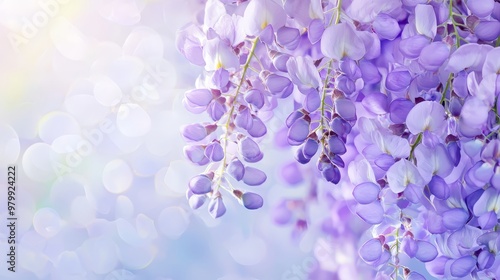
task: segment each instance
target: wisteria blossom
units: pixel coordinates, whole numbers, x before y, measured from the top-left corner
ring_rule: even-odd
[[[207,115],[211,121],[187,125],[181,131],[187,143],[184,153],[192,163],[207,167],[202,174],[194,174],[189,183],[187,194],[191,207],[197,209],[207,203],[210,214],[216,219],[233,210],[223,204],[226,199],[234,199],[247,209],[256,210],[266,205],[265,194],[277,182],[267,183],[267,174],[276,170],[263,170],[258,164],[266,155],[261,146],[273,140],[277,149],[287,150],[297,162],[289,163],[284,158],[280,175],[291,188],[309,182],[304,197],[282,197],[278,203],[270,207],[272,220],[279,225],[291,225],[293,237],[299,238],[307,231],[319,232],[341,243],[349,240],[357,249],[357,255],[351,256],[355,269],[343,273],[335,259],[320,260],[320,266],[309,274],[308,279],[362,279],[403,279],[500,279],[500,237],[498,233],[500,214],[500,46],[500,2],[491,0],[412,1],[408,0],[373,1],[366,0],[294,1],[255,0],[237,1],[209,0],[202,20],[179,30],[177,47],[186,59],[205,70],[194,88],[186,93],[183,103],[190,112]],[[323,216],[313,211],[316,206],[326,209]]]

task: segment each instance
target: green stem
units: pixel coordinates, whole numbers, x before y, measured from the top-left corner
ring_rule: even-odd
[[[232,101],[231,108],[228,113],[226,122],[224,126],[225,127],[225,131],[224,135],[222,139],[224,140],[223,151],[224,156],[222,163],[219,168],[218,173],[219,178],[216,186],[213,193],[216,193],[220,186],[222,179],[227,163],[227,154],[228,140],[230,133],[230,129],[231,119],[236,107],[237,99],[240,93],[243,83],[244,83],[246,74],[253,56],[254,56],[255,50],[258,43],[258,37],[252,42],[252,46],[245,63],[243,67],[241,78],[234,95],[234,99]]]
[[[449,5],[449,16],[451,20],[453,27],[454,32],[456,41],[456,47],[459,48],[460,46],[460,38],[461,38],[459,34],[458,33],[457,24],[453,18],[454,13],[453,12],[453,0],[450,0]]]
[[[453,77],[453,73],[450,73],[444,89],[442,93],[442,98],[441,96],[440,104],[444,105],[446,93],[450,87],[451,86],[451,82]]]
[[[411,145],[411,149],[409,157],[410,162],[414,157],[414,151],[417,146],[421,143],[422,139],[422,133],[419,133],[417,136],[417,137],[413,145]]]
[[[335,8],[336,9],[336,13],[335,22],[334,24],[338,24],[340,21],[342,5],[342,0],[338,0],[337,5]],[[330,26],[332,24],[334,16],[333,17],[333,13],[328,26]]]

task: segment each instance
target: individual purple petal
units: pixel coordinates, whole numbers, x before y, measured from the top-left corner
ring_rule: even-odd
[[[416,240],[414,238],[407,236],[408,237],[404,237],[402,241],[402,250],[411,258],[415,257],[416,254],[418,249],[418,244]]]
[[[494,8],[492,12],[491,17],[497,20],[500,20],[500,3],[496,2],[494,4]]]
[[[442,223],[442,216],[439,214],[433,211],[429,211],[427,215],[426,224],[425,222],[425,227],[430,233],[434,234],[438,234],[446,232],[447,230]]]
[[[443,200],[447,199],[450,195],[450,188],[443,178],[437,175],[435,175],[428,184],[431,194],[432,194],[438,198]]]
[[[208,208],[210,215],[214,218],[218,218],[224,215],[226,211],[226,208],[220,195],[219,195],[214,198],[211,199],[209,203]]]
[[[484,102],[478,98],[474,97],[471,97],[466,99],[462,108],[459,123],[459,132],[465,136],[470,137],[475,136],[481,134],[483,126],[487,120],[488,116],[489,106]]]
[[[292,57],[290,55],[282,53],[278,53],[272,57],[272,62],[275,68],[280,71],[285,72],[287,72],[287,64],[288,60]]]
[[[267,132],[267,129],[265,125],[260,118],[256,117],[257,116],[252,116],[252,124],[250,128],[248,129],[247,130],[250,136],[255,137],[260,137],[264,136]]]
[[[445,70],[457,73],[465,69],[469,69],[472,71],[481,71],[487,55],[488,53],[493,47],[486,45],[473,43],[469,43],[461,46],[451,55]]]
[[[265,99],[263,93],[259,90],[255,89],[251,89],[245,93],[244,99],[247,103],[251,104],[257,108],[257,109],[261,109],[264,105],[265,103]]]
[[[459,117],[462,107],[462,103],[461,103],[459,98],[455,97],[452,97],[449,104],[449,110],[453,117]]]
[[[355,61],[350,59],[345,59],[340,63],[340,67],[341,71],[345,74],[345,76],[354,81],[360,78],[361,78],[361,71],[359,67]]]
[[[358,204],[356,207],[356,214],[362,219],[366,222],[370,224],[379,224],[383,221],[384,215],[384,210],[382,206],[379,201],[376,201],[369,204]]]
[[[358,204],[356,207],[356,214],[362,219],[366,222],[373,225],[380,224],[384,218],[384,209],[378,200],[373,202],[368,204]]]
[[[361,204],[368,204],[377,200],[379,195],[380,190],[379,186],[375,184],[370,182],[365,182],[367,183],[363,183],[356,186],[353,191],[353,195],[356,201]]]
[[[464,210],[460,208],[456,208],[443,212],[443,224],[447,229],[452,230],[457,230],[461,228],[465,225],[469,218],[469,213]]]
[[[263,198],[259,195],[255,193],[249,192],[247,192],[242,195],[242,200],[244,207],[250,210],[253,210],[261,208],[263,205]]]
[[[295,151],[294,156],[294,157],[299,163],[304,164],[309,163],[311,158],[306,157],[304,154],[304,148],[305,147],[301,146]]]
[[[340,180],[341,177],[340,172],[337,166],[331,164],[326,168],[321,171],[321,173],[322,175],[325,180],[334,184],[337,184]]]
[[[244,176],[245,170],[245,168],[243,164],[238,158],[235,158],[228,164],[227,171],[232,177],[238,181],[242,180]]]
[[[294,111],[288,116],[285,122],[287,127],[290,128],[292,125],[296,120],[304,117],[304,113],[300,111]]]
[[[474,32],[478,39],[485,41],[493,41],[497,39],[500,35],[500,22],[496,21],[480,20],[478,24],[474,27]]]
[[[482,270],[491,268],[495,261],[495,256],[487,250],[482,250],[479,254],[477,258],[477,263],[479,270]]]
[[[184,153],[187,158],[192,162],[199,165],[203,165],[209,161],[207,157],[205,156],[204,151],[205,150],[203,146],[199,145],[191,145],[189,146],[185,146],[183,150]]]
[[[346,153],[347,150],[346,149],[345,145],[341,139],[337,136],[330,136],[328,140],[328,148],[331,153],[336,154],[342,155]]]
[[[450,258],[443,256],[438,256],[434,261],[425,263],[425,266],[428,272],[432,275],[436,277],[441,278],[444,276],[446,269],[446,265]]]
[[[478,217],[494,209],[499,209],[500,207],[500,200],[496,198],[500,197],[499,196],[499,192],[493,188],[487,188],[476,202],[473,207],[473,211],[474,215]]]
[[[392,165],[387,172],[387,179],[390,189],[396,194],[404,191],[409,184],[413,184],[421,187],[424,185],[424,181],[415,165],[409,161],[405,159],[401,159],[401,160]]]
[[[436,88],[440,83],[440,81],[438,73],[433,72],[429,71],[427,71],[420,73],[416,78],[416,83],[419,89],[421,90],[428,91],[423,95],[424,99],[428,100],[432,98],[434,96],[441,96],[441,92],[437,91]],[[426,99],[425,95],[430,95]],[[440,98],[436,98],[434,99],[438,99]]]
[[[498,190],[500,190],[500,168],[497,167],[494,174],[493,175],[490,180],[490,184],[495,188]]]
[[[309,122],[302,118],[300,118],[295,121],[290,127],[288,131],[287,137],[288,141],[291,145],[299,145],[303,143],[306,139],[310,133]]]
[[[457,167],[460,162],[461,158],[461,156],[460,147],[459,147],[457,142],[456,141],[452,141],[447,145],[447,149],[449,156],[450,154],[450,159],[454,166]]]
[[[485,77],[491,75],[497,75],[500,71],[500,61],[497,59],[500,55],[500,48],[491,48],[491,46],[487,45],[481,45],[484,46],[489,46],[490,48],[487,53],[484,62],[482,70],[482,72],[483,77]],[[497,81],[497,92],[499,87],[498,82],[498,78]],[[500,11],[500,3],[498,3],[499,9]],[[497,105],[499,99],[497,99]],[[477,71],[481,71],[481,70],[477,70]]]
[[[331,156],[330,159],[332,163],[333,164],[341,168],[344,168],[345,166],[345,164],[341,157],[339,155],[335,154],[332,158]]]
[[[244,25],[247,35],[253,36],[257,36],[261,31],[269,25],[277,29],[285,25],[287,16],[282,6],[274,1],[266,0],[253,0],[255,1],[250,1],[246,8],[244,13],[243,20]]]
[[[297,162],[292,162],[290,163],[285,165],[281,168],[280,173],[281,177],[285,180],[288,185],[294,185],[298,184],[303,181],[304,178]]]
[[[292,0],[288,0],[283,3],[284,7],[284,9],[289,17],[293,19],[298,22],[301,26],[306,26],[311,20],[312,10],[310,13],[310,5],[311,5],[310,1]]]
[[[414,103],[407,99],[399,98],[394,100],[393,100],[389,106],[390,118],[393,123],[397,124],[401,124],[405,122],[407,118],[408,114],[414,106]]]
[[[398,23],[395,19],[390,16],[386,14],[382,13],[378,14],[373,23],[373,30],[378,34],[380,38],[384,39],[393,40],[397,37],[401,30]]]
[[[452,86],[453,90],[459,97],[463,99],[469,95],[469,92],[467,84],[467,75],[466,71],[459,71],[455,76],[453,80]]]
[[[252,163],[260,161],[263,157],[263,154],[260,149],[258,144],[253,140],[247,137],[242,139],[238,142],[238,148],[245,161]]]
[[[334,117],[330,124],[330,128],[331,128],[333,132],[342,137],[343,137],[350,133],[350,132],[352,128],[350,124],[340,117]]]
[[[438,102],[430,101],[423,101],[414,106],[408,114],[406,119],[406,123],[409,130],[412,134],[417,134],[425,131],[436,132],[440,132],[445,127],[446,123],[445,118],[446,116],[444,108]]]
[[[369,60],[374,59],[379,57],[381,53],[381,43],[379,37],[375,33],[368,31],[358,31],[357,34],[361,39],[363,42],[366,52],[363,58],[367,60]]]
[[[212,188],[212,179],[207,176],[208,175],[202,174],[196,176],[190,179],[189,184],[188,184],[191,191],[195,194],[204,194],[210,192]]]
[[[418,240],[420,241],[417,241],[418,248],[415,257],[419,260],[423,262],[428,262],[433,260],[437,257],[438,253],[436,247],[432,244],[426,241]]]
[[[213,96],[210,90],[206,89],[194,89],[185,93],[185,96],[187,100],[191,103],[200,106],[206,106],[213,100]]]
[[[362,75],[362,79],[364,80],[365,84],[374,84],[378,83],[381,79],[381,77],[380,73],[375,65],[371,62],[365,60],[361,60],[359,65]]]
[[[318,149],[319,146],[318,141],[314,140],[315,139],[308,138],[304,144],[303,145],[303,153],[304,157],[308,158],[312,158],[316,153]]]
[[[223,159],[224,158],[224,154],[223,149],[219,142],[211,142],[205,149],[205,156],[214,162],[217,162]]]
[[[478,217],[478,223],[482,230],[489,230],[496,226],[498,221],[497,216],[497,215],[494,211],[490,211],[488,212],[487,212]]]
[[[438,70],[441,66],[448,58],[450,51],[449,47],[446,43],[440,42],[433,42],[422,49],[421,53],[419,57],[418,61],[423,68],[430,71],[434,71]]]
[[[362,245],[359,250],[359,254],[362,259],[366,262],[369,263],[373,262],[377,260],[381,257],[383,249],[382,245],[379,239],[374,238],[369,240]]]
[[[366,51],[363,42],[352,27],[347,23],[343,22],[326,28],[322,36],[321,43],[321,51],[325,56],[339,61],[347,57],[354,60],[360,60],[364,56]]]
[[[323,21],[319,19],[315,19],[310,22],[308,29],[308,33],[307,33],[309,41],[313,44],[316,44],[321,38],[325,29],[325,27]],[[304,1],[299,1],[302,2]]]
[[[188,140],[195,141],[200,141],[204,139],[207,135],[207,131],[205,127],[203,125],[196,123],[197,124],[192,124],[183,126],[181,130],[181,132],[184,138]]]
[[[493,12],[495,0],[469,0],[466,2],[467,6],[473,14],[479,17],[484,18],[488,16]]]
[[[244,183],[250,186],[257,186],[262,184],[266,181],[267,177],[265,173],[262,171],[256,168],[247,166],[244,173],[243,180]]]
[[[406,89],[410,84],[412,79],[411,75],[409,71],[403,70],[405,71],[393,71],[388,74],[386,80],[386,87],[388,90],[395,91],[401,91]]]
[[[245,108],[239,111],[236,116],[234,121],[235,125],[246,130],[250,129],[252,127],[253,123],[253,118],[250,111],[246,106]]]
[[[356,120],[356,109],[354,103],[350,100],[346,98],[342,98],[340,99],[336,99],[335,102],[335,107],[336,111],[344,120],[348,121],[352,121]]]
[[[213,121],[218,121],[226,112],[227,111],[225,106],[217,101],[218,100],[214,100],[208,105],[207,110],[208,114],[209,114]]]
[[[382,93],[378,92],[373,92],[366,94],[366,95],[361,102],[365,109],[370,112],[374,114],[381,115],[387,113],[389,109],[389,101],[386,95]]]
[[[417,272],[413,271],[408,275],[407,280],[426,280],[426,278],[422,275]]]
[[[276,40],[278,44],[286,48],[286,49],[293,50],[297,47],[300,41],[300,33],[298,29],[284,26],[277,30],[276,36]]]
[[[215,86],[218,89],[220,89],[225,88],[229,81],[229,73],[226,69],[220,68],[213,73],[212,78],[212,82]]]
[[[341,91],[345,94],[347,95],[351,95],[356,89],[356,86],[354,82],[349,78],[346,76],[342,75],[335,79],[335,84],[337,89]]]
[[[197,195],[195,194],[190,190],[187,191],[187,196],[188,202],[191,208],[193,209],[197,209],[199,208],[205,203],[206,199],[206,195]]]
[[[431,5],[418,4],[415,8],[415,23],[416,29],[418,33],[424,35],[430,39],[434,39],[436,35],[437,27],[437,21],[434,9]]]
[[[423,191],[421,187],[416,185],[412,183],[409,183],[406,187],[403,193],[404,197],[409,201],[412,203],[416,204],[420,203],[423,197]]]
[[[321,98],[319,94],[316,90],[312,90],[308,92],[303,102],[303,106],[306,111],[310,113],[311,113],[315,111],[320,107],[321,103]]]
[[[500,140],[498,139],[494,139],[490,141],[485,145],[484,145],[480,155],[482,160],[489,163],[494,164],[497,162],[500,157]]]
[[[287,78],[286,77],[274,74],[272,74],[267,77],[266,81],[267,89],[268,87],[270,93],[278,97],[279,98],[285,98],[289,96],[293,91],[293,83]]]
[[[475,267],[476,265],[476,258],[475,258],[471,256],[465,256],[456,260],[451,264],[450,269],[451,276],[456,277],[464,277],[470,274]]]
[[[386,171],[395,163],[395,161],[394,157],[385,153],[382,154],[376,158],[374,162],[376,166],[377,166],[383,170]]]
[[[261,32],[259,37],[260,41],[266,44],[270,45],[274,42],[275,36],[274,30],[272,26],[273,25],[268,25],[268,26],[264,28]]]

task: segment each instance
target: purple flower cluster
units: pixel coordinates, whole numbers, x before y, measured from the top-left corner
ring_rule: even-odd
[[[500,279],[500,116],[500,2],[492,0],[330,0],[288,0],[284,1],[262,0],[237,1],[227,0],[208,0],[199,23],[188,25],[178,32],[177,48],[191,63],[204,67],[205,72],[197,81],[196,88],[186,93],[183,104],[191,113],[207,113],[211,121],[188,125],[181,130],[188,144],[183,151],[190,161],[206,167],[206,171],[190,179],[187,197],[192,208],[200,208],[208,198],[208,209],[214,218],[225,214],[222,191],[226,191],[249,209],[262,208],[263,200],[259,194],[234,188],[241,181],[248,186],[259,186],[267,180],[266,173],[252,165],[264,158],[258,142],[267,134],[266,124],[278,111],[289,116],[283,123],[287,142],[293,149],[296,160],[301,164],[316,163],[317,174],[333,185],[348,189],[355,206],[354,213],[371,226],[368,231],[372,237],[359,246],[359,255],[364,261],[377,269],[377,279],[426,279],[421,274],[448,279]],[[290,221],[289,207],[302,207],[303,201],[282,202],[273,218],[281,224]],[[417,271],[418,262],[424,262],[427,272]],[[284,99],[293,101],[293,107],[283,105]],[[300,219],[296,223],[308,224]]]

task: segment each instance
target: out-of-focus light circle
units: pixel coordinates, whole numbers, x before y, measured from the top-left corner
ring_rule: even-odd
[[[51,208],[43,208],[38,210],[35,214],[33,218],[33,225],[36,231],[42,236],[46,238],[50,238],[56,235],[60,231],[62,224],[61,220],[57,212]]]
[[[38,133],[41,139],[46,143],[50,144],[57,138],[63,135],[72,134],[80,134],[80,127],[77,121],[69,114],[64,112],[57,111],[51,112],[42,117],[38,124]]]
[[[102,180],[105,187],[109,192],[117,194],[122,193],[129,189],[132,184],[133,179],[133,175],[131,170],[128,164],[124,161],[120,159],[116,159],[109,162],[104,168],[102,176]]]
[[[20,143],[18,135],[14,129],[10,125],[4,124],[0,124],[0,162],[6,165],[15,163],[19,156],[20,150]]]
[[[179,207],[174,206],[163,209],[158,217],[157,222],[157,226],[160,233],[172,239],[176,239],[180,237],[184,233],[188,227],[190,222],[188,213],[183,209]]]

